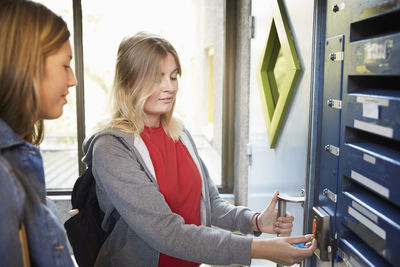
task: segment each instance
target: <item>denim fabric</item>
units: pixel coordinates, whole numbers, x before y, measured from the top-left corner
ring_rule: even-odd
[[[31,264],[33,266],[74,266],[67,245],[66,235],[63,226],[53,210],[54,208],[54,203],[47,203],[51,200],[46,199],[45,182],[42,158],[38,149],[34,146],[26,142],[16,135],[6,123],[0,119],[0,266],[23,266],[21,247],[19,240],[18,231],[23,222],[26,228]]]

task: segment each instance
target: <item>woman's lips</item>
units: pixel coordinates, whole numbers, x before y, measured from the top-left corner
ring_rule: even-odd
[[[169,103],[173,101],[173,98],[172,97],[168,97],[166,98],[161,98],[159,99],[160,101],[165,103]]]

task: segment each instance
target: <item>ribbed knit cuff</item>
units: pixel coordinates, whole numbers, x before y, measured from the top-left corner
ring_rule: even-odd
[[[231,261],[230,264],[240,264],[248,266],[250,266],[251,262],[251,247],[253,238],[249,236],[232,235],[232,241],[230,245],[230,257]]]

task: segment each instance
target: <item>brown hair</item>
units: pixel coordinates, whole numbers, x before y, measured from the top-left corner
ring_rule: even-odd
[[[153,85],[158,81],[157,75],[159,75],[162,61],[166,58],[169,52],[174,57],[177,67],[179,76],[181,73],[181,65],[176,51],[172,45],[166,40],[156,35],[144,32],[140,32],[135,35],[122,41],[119,47],[117,58],[113,90],[113,113],[112,120],[107,126],[112,128],[116,128],[139,135],[143,131],[145,115],[144,110],[144,105],[146,101],[152,94]],[[179,139],[182,129],[182,125],[175,119],[172,116],[175,104],[175,101],[172,108],[168,113],[161,115],[161,123],[167,134],[175,140]]]
[[[54,53],[70,38],[70,33],[64,20],[63,19],[41,4],[29,1],[18,0],[8,1],[3,0],[0,4],[0,118],[6,122],[13,130],[25,140],[36,145],[40,144],[43,138],[43,121],[38,119],[39,95],[39,82],[42,74],[45,58]]]

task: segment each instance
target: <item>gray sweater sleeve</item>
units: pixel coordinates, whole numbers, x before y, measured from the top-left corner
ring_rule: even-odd
[[[218,227],[232,231],[238,231],[244,234],[254,234],[257,236],[261,234],[254,231],[252,227],[252,219],[255,213],[248,208],[243,206],[236,206],[231,204],[225,200],[220,196],[217,188],[212,180],[209,176],[206,168],[203,162],[201,162],[202,166],[205,171],[208,183],[208,189],[210,198],[211,208],[211,224]]]
[[[130,149],[113,136],[107,135],[98,138],[94,145],[92,167],[95,178],[105,195],[98,198],[108,199],[121,215],[122,219],[128,224],[131,229],[152,247],[162,253],[191,261],[213,264],[231,264],[235,263],[249,265],[251,260],[251,247],[252,237],[239,236],[232,233],[215,229],[205,226],[185,225],[183,218],[171,211],[163,196],[147,174],[134,151]]]

